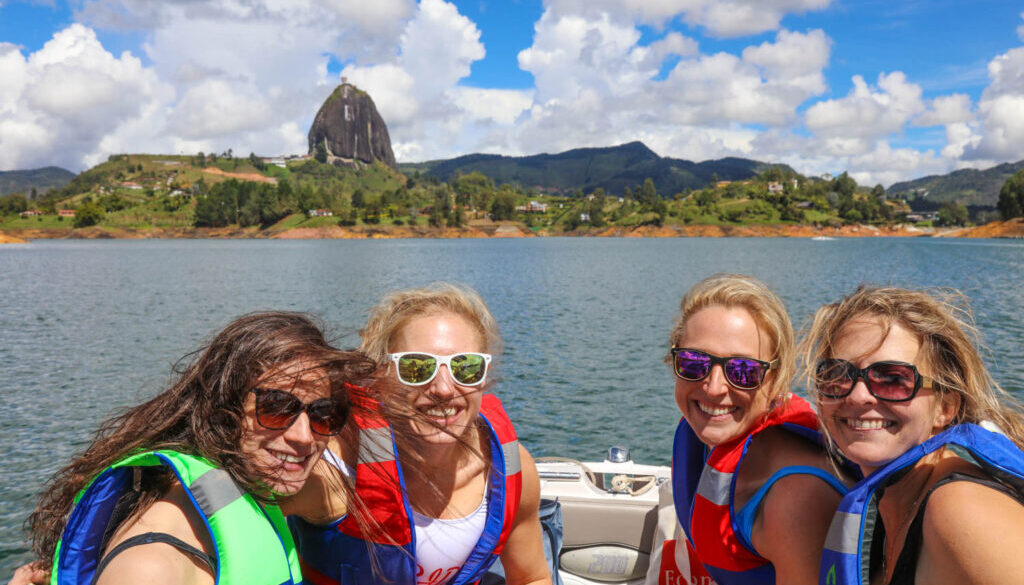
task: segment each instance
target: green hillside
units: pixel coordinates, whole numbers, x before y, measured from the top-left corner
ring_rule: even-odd
[[[511,184],[541,192],[556,193],[591,192],[599,188],[612,195],[624,195],[627,189],[634,190],[648,178],[652,179],[658,192],[668,198],[678,193],[707,187],[713,180],[732,181],[752,179],[765,169],[774,166],[792,172],[786,165],[771,165],[747,159],[728,158],[700,163],[658,156],[640,141],[612,147],[576,149],[556,154],[543,154],[521,157],[481,154],[472,154],[451,159],[399,165],[400,170],[408,174],[417,172],[448,182],[461,175],[478,172],[488,177],[497,184]]]
[[[43,168],[28,170],[0,171],[0,195],[15,193],[30,193],[34,188],[39,193],[44,193],[54,188],[62,187],[74,178],[75,174],[62,168],[51,166]]]
[[[936,204],[954,202],[965,205],[995,206],[998,200],[999,192],[1005,182],[1016,172],[1024,169],[1024,160],[1014,163],[1005,163],[985,170],[963,169],[944,175],[932,175],[913,180],[894,184],[888,190],[890,195],[912,199],[923,199]]]
[[[559,154],[522,157],[475,155],[405,167],[406,176],[381,163],[343,167],[300,156],[287,160],[232,156],[230,151],[220,155],[116,155],[77,176],[64,186],[32,198],[20,193],[0,196],[0,230],[58,230],[95,226],[116,235],[147,230],[177,230],[182,236],[194,228],[243,228],[245,234],[272,233],[294,228],[361,225],[459,227],[515,220],[535,230],[557,233],[593,228],[680,225],[872,224],[881,226],[909,222],[960,226],[969,221],[967,208],[950,202],[932,214],[911,214],[906,202],[887,197],[882,187],[861,188],[845,173],[829,181],[801,176],[788,167],[735,158],[699,163],[660,157],[638,142],[611,148],[580,149]]]

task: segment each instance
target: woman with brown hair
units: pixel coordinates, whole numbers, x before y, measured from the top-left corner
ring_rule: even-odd
[[[441,283],[430,287],[392,293],[372,309],[362,334],[361,350],[379,363],[378,382],[398,384],[390,393],[403,415],[393,425],[378,417],[357,417],[330,445],[325,457],[354,483],[355,497],[368,516],[361,519],[342,498],[343,491],[325,489],[326,506],[304,493],[291,523],[304,571],[313,582],[367,585],[380,582],[417,583],[424,585],[464,585],[475,583],[499,556],[509,585],[551,584],[544,556],[538,515],[539,479],[532,459],[516,438],[515,432],[498,399],[486,391],[492,378],[492,361],[501,346],[497,326],[484,301],[472,289]]]
[[[236,583],[240,585],[298,583],[302,581],[291,538],[275,498],[299,492],[324,451],[328,438],[340,432],[348,416],[351,385],[367,382],[375,364],[357,352],[338,352],[328,344],[320,327],[307,315],[285,311],[248,314],[231,322],[186,366],[169,388],[151,400],[105,422],[87,449],[52,479],[28,521],[33,549],[43,566],[52,566],[53,583]]]
[[[953,585],[1008,582],[1024,576],[1024,559],[1018,550],[1024,536],[1024,419],[1019,407],[991,378],[981,358],[966,302],[953,294],[948,300],[926,292],[896,288],[863,286],[839,302],[819,308],[802,347],[806,371],[815,388],[822,425],[837,452],[859,467],[865,477],[844,499],[830,529],[819,577],[822,585],[865,583]]]

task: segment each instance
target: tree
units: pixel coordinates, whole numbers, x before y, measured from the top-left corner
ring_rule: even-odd
[[[103,221],[105,214],[102,207],[95,203],[89,203],[76,210],[73,226],[76,228],[86,227],[95,225]]]
[[[938,220],[941,225],[946,226],[962,226],[966,224],[968,220],[968,211],[966,207],[956,202],[947,202],[942,205],[938,212]]]
[[[766,169],[760,173],[760,177],[763,181],[768,182],[781,182],[783,179],[783,172],[781,168],[772,166]]]
[[[478,202],[488,199],[495,189],[494,181],[485,175],[475,170],[474,172],[458,176],[454,182],[453,187],[456,197],[456,202],[462,204],[471,204],[476,208]]]
[[[856,190],[857,182],[844,171],[840,176],[834,179],[832,189],[842,196],[847,196],[852,197]]]
[[[491,215],[494,220],[504,220],[511,219],[515,210],[515,196],[514,192],[503,187],[496,195],[491,205]]]
[[[0,197],[0,214],[17,214],[27,210],[28,208],[28,201],[23,193],[15,193]]]
[[[315,152],[314,157],[318,162],[323,163],[327,163],[327,151],[324,138],[324,140],[318,141],[315,147]]]
[[[365,195],[361,189],[356,189],[351,198],[351,204],[353,208],[363,208],[365,205]]]
[[[448,218],[448,223],[449,227],[462,227],[465,221],[463,207],[460,205],[456,205],[451,217]]]
[[[639,191],[637,198],[641,203],[649,206],[653,206],[658,201],[659,197],[652,178],[648,177],[644,181]]]
[[[1007,220],[1024,215],[1024,171],[1018,171],[1005,182],[1000,191],[997,207],[1003,220]]]

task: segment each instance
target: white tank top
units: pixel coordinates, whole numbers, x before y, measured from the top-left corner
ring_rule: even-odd
[[[417,585],[444,585],[458,573],[482,535],[485,527],[487,515],[487,498],[485,494],[480,505],[467,517],[456,519],[437,519],[428,517],[413,511],[416,543],[415,554],[417,565]]]
[[[417,565],[417,585],[444,585],[458,573],[482,535],[486,524],[488,506],[487,501],[487,486],[485,486],[484,496],[479,506],[467,517],[455,519],[435,519],[413,511],[413,517],[416,543],[415,554]],[[324,451],[323,458],[351,479],[355,480],[355,470],[337,455],[328,449]]]

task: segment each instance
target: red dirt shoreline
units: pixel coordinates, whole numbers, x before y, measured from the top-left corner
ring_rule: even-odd
[[[463,228],[437,228],[421,226],[329,226],[283,230],[229,227],[225,228],[157,228],[135,229],[95,227],[76,229],[9,229],[0,233],[0,243],[20,243],[35,239],[200,239],[356,239],[529,237],[558,236],[581,237],[796,237],[800,238],[823,237],[843,238],[852,237],[951,237],[974,238],[1024,238],[1024,217],[967,228],[920,228],[902,225],[887,227],[852,225],[836,227],[805,225],[708,225],[617,227],[577,229],[569,232],[542,231],[534,232],[519,222],[475,222]]]

